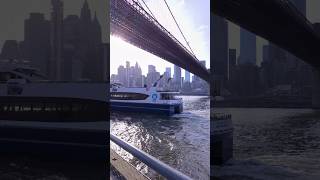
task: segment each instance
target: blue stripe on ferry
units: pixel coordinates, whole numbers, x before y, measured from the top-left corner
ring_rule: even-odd
[[[116,102],[111,102],[110,104],[112,109],[117,110],[134,111],[153,112],[163,113],[170,114],[174,114],[174,107],[179,106],[178,104],[176,105],[159,104],[141,103]]]
[[[110,104],[113,105],[119,105],[128,106],[143,107],[148,107],[163,108],[167,108],[179,106],[179,104],[163,104],[143,103],[126,102],[112,102],[111,100]]]

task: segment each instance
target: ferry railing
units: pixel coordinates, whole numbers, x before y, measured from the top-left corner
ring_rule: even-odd
[[[110,138],[112,142],[113,142],[131,154],[149,167],[151,168],[164,177],[168,179],[181,180],[191,180],[191,178],[184,174],[171,167],[152,156],[141,150],[140,150],[124,141],[115,136],[111,134],[110,133]]]

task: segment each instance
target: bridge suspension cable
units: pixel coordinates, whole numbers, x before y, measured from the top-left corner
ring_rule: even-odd
[[[188,46],[192,54],[195,56],[195,55],[189,43],[183,33],[180,27],[173,14],[169,6],[166,1],[167,0],[164,0],[165,3],[172,17],[175,22],[175,23],[177,26],[180,32]]]
[[[156,20],[155,16],[154,15],[147,5],[144,0],[141,0],[148,10],[153,18]],[[138,1],[139,3],[139,0]]]

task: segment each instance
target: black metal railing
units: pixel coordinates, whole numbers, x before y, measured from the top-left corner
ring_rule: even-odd
[[[181,180],[191,180],[191,178],[171,167],[152,156],[141,150],[140,150],[124,141],[120,139],[114,135],[110,134],[110,140],[131,154],[149,167],[151,168],[164,177],[168,179]]]

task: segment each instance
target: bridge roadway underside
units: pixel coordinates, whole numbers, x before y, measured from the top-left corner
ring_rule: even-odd
[[[225,18],[246,29],[266,39],[296,56],[318,69],[320,66],[320,40],[312,24],[290,3],[286,0],[215,0],[211,3],[212,7],[213,13]]]
[[[149,18],[143,10],[137,10],[134,6],[129,4],[126,0],[111,0],[111,6],[110,10],[111,14],[111,34],[121,37],[124,40],[140,48],[161,58],[179,66],[188,71],[194,74],[207,81],[209,81],[210,77],[209,71],[189,52],[178,42],[174,39],[165,31],[158,25]]]

